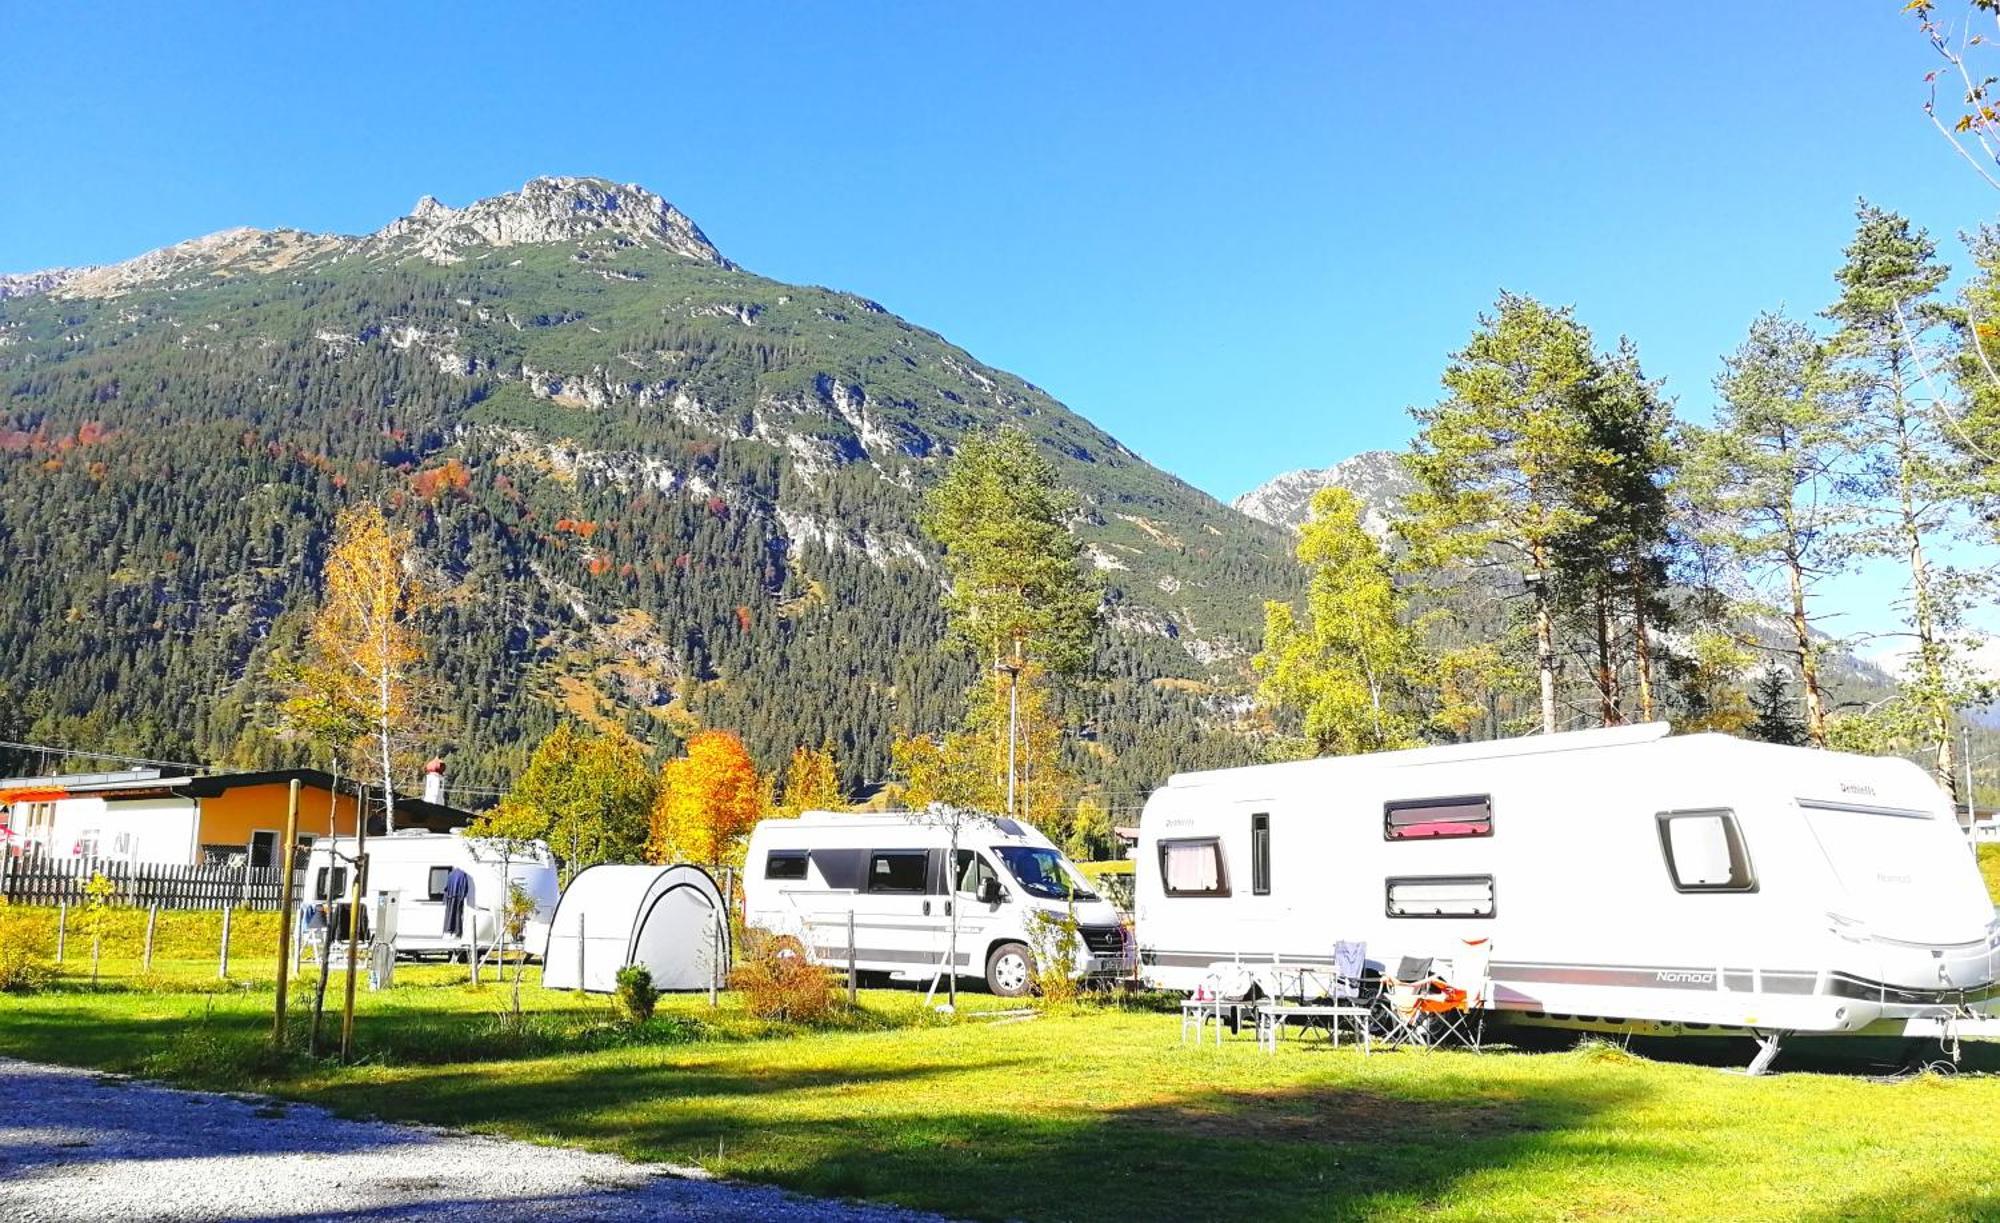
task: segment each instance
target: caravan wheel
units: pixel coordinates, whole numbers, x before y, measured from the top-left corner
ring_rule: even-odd
[[[1019,943],[1005,943],[995,948],[990,955],[986,968],[986,980],[989,990],[996,995],[1006,997],[1018,997],[1030,993],[1033,974],[1034,957],[1027,947]]]

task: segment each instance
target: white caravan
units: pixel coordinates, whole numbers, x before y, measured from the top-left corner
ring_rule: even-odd
[[[409,830],[367,838],[370,902],[363,910],[372,910],[372,895],[390,890],[399,893],[395,948],[402,955],[464,952],[472,936],[482,950],[493,945],[500,933],[500,911],[505,894],[504,877],[520,883],[537,904],[523,942],[530,955],[542,955],[559,895],[556,861],[543,842],[516,843],[510,856],[500,841],[468,837],[457,831],[443,833]],[[334,838],[321,837],[315,842],[297,892],[306,904],[345,901],[350,877],[347,864],[329,859]],[[459,935],[445,933],[445,884],[452,868],[464,870],[473,882]],[[338,838],[339,853],[351,856],[356,848],[354,837]]]
[[[1659,723],[1504,741],[1182,774],[1151,794],[1141,819],[1135,908],[1142,976],[1163,988],[1194,989],[1215,963],[1330,962],[1336,940],[1365,940],[1371,966],[1394,968],[1401,956],[1449,956],[1469,940],[1489,939],[1491,1007],[1536,1022],[1661,1034],[1753,1032],[1774,1052],[1777,1033],[1943,1034],[1994,1009],[2000,928],[1967,841],[1942,791],[1912,762],[1771,745],[1709,733],[1670,738]]]
[[[1072,901],[1082,940],[1074,971],[1084,975],[1129,974],[1133,955],[1116,910],[1093,892],[1074,866],[1041,832],[1026,823],[1002,817],[974,816],[960,826],[957,868],[947,873],[950,833],[916,813],[806,813],[795,819],[762,820],[750,837],[744,873],[745,921],[752,928],[796,938],[819,963],[846,966],[851,917],[855,968],[915,981],[936,976],[947,956],[952,909],[958,908],[957,969],[960,976],[982,976],[995,994],[1017,996],[1029,992],[1033,959],[1028,919],[1035,912],[1066,914]]]

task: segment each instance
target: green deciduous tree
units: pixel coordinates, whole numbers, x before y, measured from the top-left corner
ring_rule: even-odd
[[[639,743],[620,732],[597,733],[564,721],[538,744],[525,768],[500,803],[468,830],[471,835],[495,837],[510,841],[544,840],[562,861],[566,879],[595,863],[640,861],[645,846],[656,793],[656,778]]]
[[[1288,602],[1267,602],[1264,647],[1252,663],[1261,680],[1257,699],[1296,731],[1304,755],[1342,755],[1414,746],[1424,721],[1417,693],[1424,681],[1418,638],[1407,622],[1385,552],[1363,527],[1361,501],[1346,489],[1330,486],[1313,495],[1312,517],[1302,528],[1296,554],[1308,572],[1304,616]]]

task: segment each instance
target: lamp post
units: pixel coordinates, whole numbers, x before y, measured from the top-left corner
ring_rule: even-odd
[[[1010,818],[1016,814],[1017,797],[1018,683],[1023,664],[1020,654],[1020,644],[1016,640],[1014,656],[1010,659],[1004,657],[996,661],[995,671],[1007,674],[1009,678],[1008,735],[1006,809]]]

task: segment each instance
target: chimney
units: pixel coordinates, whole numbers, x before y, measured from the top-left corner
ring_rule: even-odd
[[[444,780],[445,765],[441,758],[434,758],[425,765],[422,797],[424,802],[443,805],[445,801]]]

